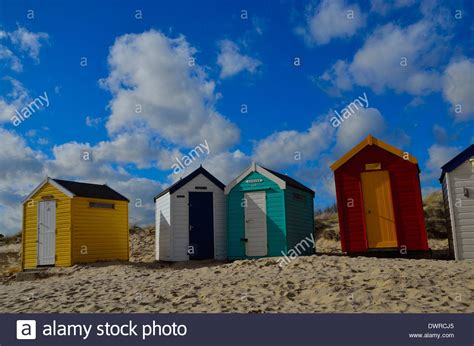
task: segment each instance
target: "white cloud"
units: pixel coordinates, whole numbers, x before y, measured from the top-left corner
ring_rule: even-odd
[[[346,120],[339,126],[336,137],[337,137],[337,142],[335,150],[336,153],[343,153],[357,144],[370,134],[375,136],[379,136],[384,133],[387,128],[384,118],[376,108],[359,109],[353,116]]]
[[[5,78],[6,81],[11,84],[11,92],[5,96],[0,96],[0,124],[4,123],[11,122],[11,117],[15,115],[15,111],[23,106],[29,97],[28,92],[19,81],[12,78]]]
[[[210,171],[214,175],[225,184],[229,183],[232,180],[246,168],[251,164],[251,158],[239,150],[236,150],[232,152],[224,152],[211,157],[203,162],[203,167]]]
[[[13,44],[17,46],[23,51],[27,52],[32,59],[36,62],[39,62],[39,54],[42,44],[47,41],[49,37],[47,33],[41,32],[36,32],[38,33],[28,31],[25,27],[18,27],[18,29],[8,34]]]
[[[24,140],[13,132],[0,128],[0,142],[2,146],[0,153],[0,192],[0,229],[0,233],[14,233],[21,230],[21,207],[20,202],[24,196],[28,194],[34,187],[35,181],[40,180],[44,177],[43,161],[45,160],[44,155],[29,148]]]
[[[229,151],[219,153],[215,155],[201,156],[195,160],[192,164],[188,166],[179,174],[171,173],[168,177],[168,183],[170,184],[188,175],[201,165],[210,172],[217,178],[225,184],[226,184],[232,180],[242,171],[249,166],[252,160],[251,157],[239,150]]]
[[[13,70],[13,71],[20,72],[23,70],[23,66],[20,60],[10,49],[5,46],[1,44],[0,45],[0,61],[5,60],[8,64],[9,68]]]
[[[225,78],[233,76],[243,71],[247,71],[252,74],[256,72],[257,69],[262,63],[258,60],[249,56],[241,54],[238,46],[233,42],[229,40],[224,40],[219,43],[220,48],[220,52],[217,59],[217,63],[221,68],[220,77]]]
[[[422,176],[422,181],[427,181],[439,178],[441,171],[441,167],[452,159],[456,155],[461,151],[458,147],[445,146],[437,144],[433,144],[428,150],[429,157],[425,164],[425,171]]]
[[[445,128],[437,124],[436,123],[433,127],[433,133],[438,144],[445,144],[449,141],[449,137],[447,132]]]
[[[261,140],[256,143],[253,150],[253,156],[256,161],[271,168],[277,169],[299,163],[314,160],[316,155],[327,149],[330,144],[330,139],[334,129],[327,120],[322,122],[314,122],[308,130],[300,132],[294,130],[286,131],[276,132],[268,137]]]
[[[342,93],[339,91],[344,91],[351,90],[353,86],[353,82],[351,74],[348,70],[349,66],[348,63],[342,60],[338,60],[331,68],[327,70],[319,77],[319,81],[316,79],[313,80],[318,84],[319,84],[331,95],[339,96]]]
[[[0,142],[2,146],[0,153],[0,205],[0,233],[11,234],[21,230],[21,201],[28,194],[47,176],[86,182],[102,184],[106,183],[130,199],[130,222],[153,223],[153,196],[159,192],[164,186],[160,183],[151,179],[133,177],[119,164],[128,161],[140,161],[132,155],[143,157],[136,152],[143,150],[144,143],[140,143],[137,137],[126,144],[131,148],[130,142],[138,146],[129,152],[123,148],[124,140],[120,139],[110,142],[103,142],[96,146],[92,146],[86,143],[71,142],[53,147],[53,158],[48,158],[41,152],[32,150],[21,137],[13,132],[0,128]],[[88,162],[81,160],[81,150],[92,150],[92,161]],[[148,160],[152,156],[152,152],[146,152]]]
[[[165,188],[161,183],[151,179],[134,177],[127,180],[112,181],[108,184],[111,188],[115,189],[130,200],[129,208],[130,216],[129,222],[130,226],[136,224],[140,225],[149,224],[154,224],[155,211],[153,198]]]
[[[452,111],[457,120],[468,120],[474,118],[474,60],[472,59],[464,58],[460,60],[451,62],[446,69],[443,76],[443,94],[445,99],[451,103],[452,107]],[[456,109],[460,105],[461,112]]]
[[[410,7],[415,4],[415,0],[371,0],[371,11],[375,12],[381,15],[385,15],[391,11],[394,10],[407,7]]]
[[[362,13],[358,4],[348,4],[343,0],[323,0],[317,8],[309,7],[308,10],[306,27],[296,29],[297,33],[302,34],[308,44],[315,43],[319,45],[327,44],[331,40],[335,38],[341,38],[353,36],[359,28],[365,26],[366,19],[366,15]]]
[[[216,111],[214,105],[219,96],[215,91],[215,82],[209,79],[203,67],[189,63],[197,51],[182,36],[172,39],[159,32],[153,30],[140,34],[129,34],[118,37],[110,50],[108,61],[110,72],[108,77],[101,84],[111,91],[113,98],[110,103],[111,114],[106,125],[110,135],[132,128],[148,127],[166,140],[181,147],[193,147],[207,139],[211,151],[219,152],[238,142],[240,135],[239,129],[225,117]]]
[[[139,129],[133,132],[120,133],[111,140],[98,143],[92,150],[95,159],[101,161],[107,162],[108,161],[124,164],[133,163],[140,169],[153,167],[167,170],[171,169],[173,158],[181,156],[178,149],[169,149],[165,148],[159,139],[148,131],[143,129]]]
[[[335,89],[350,90],[350,83],[372,88],[375,92],[380,93],[389,88],[399,92],[405,92],[415,95],[424,95],[441,88],[441,77],[433,68],[438,62],[439,54],[443,44],[429,22],[423,20],[404,28],[391,24],[387,24],[379,28],[367,39],[362,48],[358,50],[350,63],[339,61],[321,76],[321,81],[328,81]]]

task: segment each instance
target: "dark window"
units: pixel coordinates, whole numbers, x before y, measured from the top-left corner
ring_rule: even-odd
[[[198,190],[207,190],[207,187],[205,186],[195,186],[195,189]]]
[[[185,198],[185,195],[177,195],[177,198]]]
[[[110,209],[114,209],[115,207],[115,205],[114,204],[106,203],[102,203],[90,202],[89,205],[90,208],[97,208]]]

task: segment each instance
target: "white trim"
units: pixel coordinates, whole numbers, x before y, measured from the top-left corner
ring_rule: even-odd
[[[48,177],[43,181],[43,182],[38,185],[27,197],[23,199],[22,204],[24,204],[34,196],[45,184],[49,183],[66,195],[71,198],[75,197],[75,194],[65,188],[56,182],[52,179]]]
[[[458,250],[457,245],[457,233],[455,225],[455,216],[454,212],[452,199],[450,185],[450,180],[449,173],[446,173],[444,178],[446,183],[446,187],[448,196],[448,202],[449,208],[452,233],[453,240],[453,244],[455,259],[458,260],[459,258]]]
[[[226,186],[224,190],[225,194],[229,194],[232,189],[238,184],[246,177],[253,172],[259,173],[271,180],[275,182],[281,189],[286,189],[286,182],[257,164],[253,161],[252,164],[237,177],[233,180]]]

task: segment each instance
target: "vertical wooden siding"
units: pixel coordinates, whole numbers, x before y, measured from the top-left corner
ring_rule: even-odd
[[[83,263],[110,260],[128,260],[129,256],[128,204],[126,201],[119,201],[78,197],[72,199],[72,230],[73,234],[72,259],[72,263]],[[102,203],[110,203],[115,205],[115,209],[97,208],[93,208],[89,207],[89,202]]]
[[[314,245],[307,241],[306,238],[310,240],[313,233],[313,238],[315,241],[314,234],[314,212],[313,195],[305,191],[298,190],[290,186],[286,187],[285,194],[287,233],[287,239],[288,249],[295,249],[295,247],[298,243],[298,249],[305,251],[301,254],[308,255],[314,254]],[[294,194],[298,194],[304,196],[305,201],[301,201],[294,198]],[[306,240],[306,242],[312,246],[310,248],[305,245],[304,249],[301,248],[302,240]]]
[[[469,259],[474,259],[474,169],[471,162],[467,161],[461,165],[447,175],[449,180],[449,189],[451,208],[453,215],[451,215],[455,229],[453,235],[455,239],[457,258],[458,260]],[[464,195],[465,187],[469,192],[469,198]]]
[[[343,251],[352,252],[366,251],[367,247],[363,203],[363,198],[360,185],[360,174],[365,171],[365,163],[381,163],[381,169],[389,171],[397,231],[398,246],[405,246],[409,250],[428,250],[426,230],[424,220],[419,174],[416,165],[384,150],[375,146],[368,146],[334,172],[335,177],[341,236]]]
[[[360,179],[360,175],[342,170],[336,170],[335,175],[336,191],[341,242],[342,251],[347,252],[353,252],[366,251],[368,246],[365,226],[364,209]]]
[[[23,263],[23,268],[28,269],[37,267],[37,234],[38,226],[37,222],[38,212],[38,203],[44,197],[50,197],[56,201],[56,242],[55,249],[56,253],[55,266],[71,266],[71,199],[53,186],[47,183],[28,201],[23,206],[23,251],[22,255]]]
[[[248,258],[245,254],[245,243],[240,239],[245,237],[245,231],[244,208],[242,205],[244,196],[244,192],[250,191],[265,190],[266,194],[268,249],[268,256],[281,256],[281,252],[287,253],[286,228],[286,224],[284,198],[285,198],[284,190],[281,190],[277,184],[266,177],[256,172],[250,174],[232,189],[228,195],[228,255],[229,259]],[[262,179],[263,181],[259,183],[246,183],[245,180]]]
[[[167,261],[171,260],[171,226],[172,228],[171,219],[171,210],[170,193],[168,192],[156,200],[155,205],[156,212],[155,217],[156,218],[155,225],[155,256],[156,260],[160,260]]]

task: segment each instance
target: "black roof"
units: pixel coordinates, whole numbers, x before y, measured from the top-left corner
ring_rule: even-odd
[[[129,201],[128,199],[111,188],[106,185],[102,185],[86,183],[78,182],[56,179],[51,179],[78,197],[87,197],[91,198],[104,199],[124,201]]]
[[[302,190],[311,193],[314,197],[315,192],[311,189],[302,184],[294,179],[285,174],[282,174],[264,167],[261,168],[263,168],[271,173],[275,175],[279,178],[285,181],[288,185],[300,190]]]
[[[442,173],[440,178],[440,182],[442,183],[445,173],[449,173],[455,169],[463,163],[472,157],[474,157],[474,144],[472,144],[462,152],[456,156],[451,160],[449,162],[442,166]]]
[[[164,190],[154,197],[154,201],[168,192],[172,193],[179,189],[200,174],[202,174],[221,189],[224,191],[225,185],[205,169],[201,165],[200,167],[185,177],[179,180]]]

